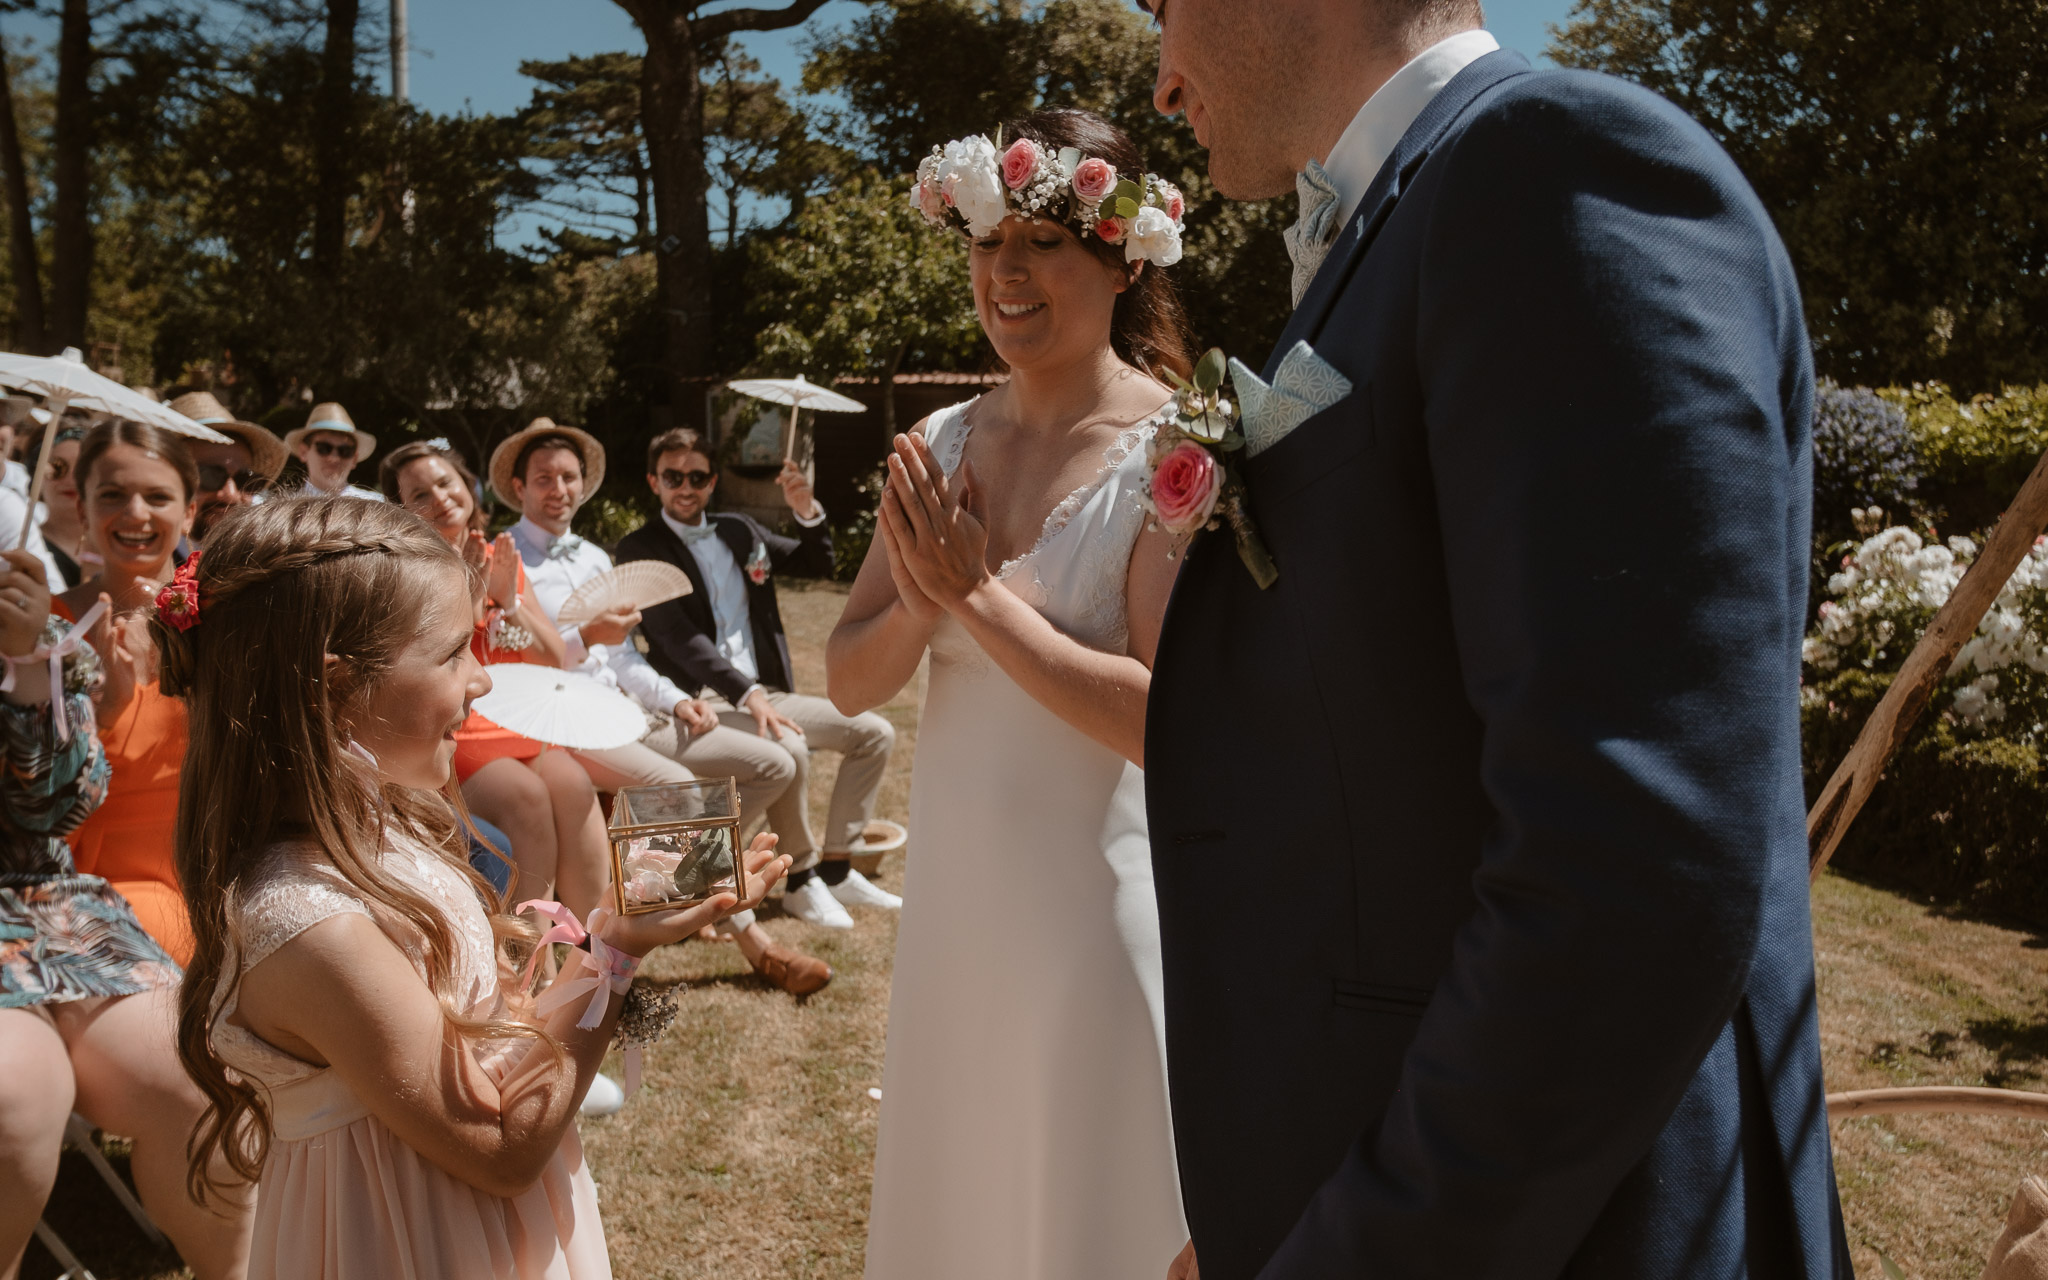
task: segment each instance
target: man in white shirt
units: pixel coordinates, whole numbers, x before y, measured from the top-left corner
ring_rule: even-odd
[[[606,464],[602,445],[588,433],[541,418],[497,446],[490,460],[490,479],[497,496],[523,513],[510,530],[536,601],[552,620],[573,591],[614,567],[603,548],[569,531],[575,512],[602,481]],[[560,630],[567,650],[563,664],[611,681],[662,723],[639,742],[608,750],[573,752],[600,789],[683,781],[695,776],[688,765],[689,749],[742,735],[720,724],[714,711],[654,670],[630,637],[641,616],[636,610],[615,610]],[[752,966],[793,994],[808,994],[828,983],[832,970],[821,961],[775,943],[746,911],[726,922]],[[743,751],[727,750],[716,757],[736,765],[708,775],[735,777],[745,814],[773,813],[772,805],[796,778],[794,768],[747,768]]]
[[[677,428],[650,442],[648,483],[662,502],[661,516],[619,542],[621,560],[665,560],[690,576],[693,594],[653,607],[642,625],[653,666],[685,688],[710,692],[723,723],[740,734],[694,744],[684,758],[696,769],[719,772],[769,763],[795,769],[796,782],[769,811],[783,850],[794,858],[784,905],[795,915],[829,927],[852,927],[847,905],[894,909],[901,899],[878,888],[851,867],[850,855],[861,847],[893,746],[894,729],[874,712],[845,716],[827,699],[795,692],[791,659],[771,575],[779,569],[829,575],[833,561],[825,515],[801,470],[786,462],[779,480],[799,529],[795,538],[776,534],[742,513],[706,513],[717,483],[713,464],[693,431]],[[811,830],[806,784],[812,750],[836,751],[842,755],[823,840]]]
[[[357,428],[343,405],[327,401],[314,407],[305,426],[286,433],[284,446],[303,464],[306,474],[303,496],[346,497],[383,501],[383,494],[348,482],[353,469],[377,449],[373,435]]]

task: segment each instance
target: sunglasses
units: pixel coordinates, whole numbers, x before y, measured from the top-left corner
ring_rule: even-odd
[[[687,485],[693,489],[703,489],[710,485],[715,478],[714,473],[706,470],[694,469],[686,472],[672,469],[664,469],[659,474],[660,483],[666,488],[675,489]]]
[[[322,440],[310,442],[312,449],[322,457],[337,457],[344,460],[353,459],[357,453],[357,443],[352,440],[340,443]]]
[[[231,472],[225,467],[217,464],[198,464],[199,490],[206,492],[214,492],[224,489],[231,478],[240,492],[255,493],[263,491],[270,483],[269,478],[261,473],[247,469]]]

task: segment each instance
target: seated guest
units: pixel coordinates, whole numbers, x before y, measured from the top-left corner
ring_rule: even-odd
[[[366,460],[376,447],[375,437],[357,428],[345,409],[338,403],[326,402],[313,407],[306,425],[285,434],[284,447],[305,466],[306,480],[300,492],[305,496],[342,496],[382,501],[381,493],[349,483],[349,476],[359,462]]]
[[[96,1126],[131,1139],[133,1180],[147,1209],[201,1280],[242,1276],[248,1250],[250,1217],[246,1194],[232,1195],[216,1214],[187,1195],[185,1142],[202,1117],[206,1100],[180,1067],[173,1035],[181,973],[172,959],[138,924],[124,899],[102,878],[76,873],[64,836],[100,802],[108,775],[87,692],[99,665],[89,646],[64,658],[62,688],[51,690],[47,662],[30,660],[14,664],[14,684],[0,703],[0,972],[0,1176],[0,1275],[13,1277],[56,1178],[67,1119],[75,1109]],[[14,660],[62,639],[68,628],[49,619],[50,596],[39,565],[23,551],[0,552],[0,654]],[[53,696],[66,707],[61,728],[52,710]],[[214,1160],[210,1172],[227,1177],[225,1162]]]
[[[289,456],[286,446],[271,432],[260,425],[235,419],[212,393],[197,390],[172,399],[168,407],[231,438],[230,443],[189,440],[187,447],[198,469],[198,509],[190,541],[202,545],[218,517],[234,507],[261,501],[265,491],[275,483]]]
[[[18,447],[31,435],[38,436],[47,420],[47,411],[37,409],[31,400],[18,396],[0,397],[0,469],[0,488],[11,489],[26,500],[31,486],[31,475],[23,462],[17,460]]]
[[[831,927],[852,926],[842,904],[896,908],[902,901],[868,882],[849,862],[872,815],[894,741],[893,726],[875,712],[846,716],[827,699],[793,692],[792,666],[771,575],[787,569],[825,578],[832,570],[830,531],[806,477],[788,462],[778,478],[801,533],[795,539],[775,534],[742,513],[706,514],[718,477],[695,431],[675,428],[649,443],[647,481],[662,504],[660,516],[620,541],[620,561],[651,559],[675,564],[691,578],[693,593],[648,609],[641,624],[654,668],[684,690],[709,691],[724,726],[741,732],[694,742],[682,758],[692,769],[712,775],[787,761],[796,781],[769,807],[770,821],[794,862],[784,907],[802,919]],[[812,830],[806,792],[810,752],[816,748],[842,753],[822,846]]]
[[[51,583],[53,589],[59,591],[74,587],[101,567],[97,554],[91,550],[80,509],[75,466],[88,423],[83,417],[68,414],[55,435],[43,491],[41,535],[44,545],[43,560],[55,570],[62,583]],[[39,424],[32,438],[29,466],[37,464],[43,431]]]
[[[588,434],[541,418],[503,442],[493,452],[490,471],[494,492],[524,515],[509,531],[539,602],[552,618],[575,589],[613,568],[604,550],[568,531],[575,512],[604,479],[604,449]],[[661,722],[641,742],[606,751],[576,752],[594,781],[604,789],[685,780],[694,774],[678,759],[712,739],[738,736],[719,724],[711,709],[653,669],[629,637],[640,613],[629,610],[607,613],[562,631],[568,664],[610,679]],[[775,943],[747,912],[733,917],[741,950],[756,970],[793,994],[804,995],[827,984],[832,970],[823,962]],[[744,814],[767,813],[795,777],[789,762],[748,757],[734,748],[716,757],[733,765],[702,776],[735,776]]]
[[[168,592],[151,625],[169,687],[189,702],[195,752],[177,813],[179,873],[193,889],[197,946],[179,1016],[181,1058],[212,1101],[193,1138],[193,1175],[207,1179],[216,1153],[258,1187],[250,1275],[316,1280],[457,1277],[593,1280],[611,1275],[595,1188],[576,1133],[576,1109],[628,1009],[635,1034],[659,1034],[660,1008],[623,983],[650,949],[682,938],[743,903],[731,892],[690,907],[613,918],[601,924],[600,948],[566,947],[563,980],[597,980],[544,1015],[523,999],[504,942],[518,930],[469,866],[459,828],[443,794],[455,746],[449,733],[491,683],[469,647],[475,613],[463,559],[417,518],[383,503],[304,498],[252,507],[221,522],[186,594]],[[785,866],[765,835],[742,855],[741,892],[755,900]]]
[[[180,437],[151,426],[111,419],[91,429],[81,445],[77,478],[89,541],[103,560],[99,572],[59,598],[53,607],[68,621],[83,616],[102,596],[110,599],[112,613],[93,628],[92,640],[106,675],[96,700],[99,731],[112,769],[106,801],[70,836],[78,871],[106,879],[129,901],[142,925],[181,965],[189,960],[192,944],[185,901],[175,873],[171,826],[187,744],[185,707],[160,689],[153,652],[136,620],[175,572],[174,555],[196,512],[197,470]]]

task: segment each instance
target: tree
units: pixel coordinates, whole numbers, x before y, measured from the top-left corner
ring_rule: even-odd
[[[761,363],[779,372],[804,371],[827,381],[840,373],[857,372],[878,377],[883,392],[881,429],[885,440],[897,433],[893,377],[909,357],[917,367],[941,367],[968,359],[982,340],[972,303],[963,247],[935,235],[905,202],[900,184],[871,173],[853,178],[838,190],[808,202],[783,236],[762,239],[757,247],[753,273],[757,317],[769,321],[757,340]]]
[[[1779,227],[1801,277],[1818,362],[1840,382],[1893,383],[1937,379],[1968,389],[2038,381],[2048,372],[2048,225],[2038,215],[2048,204],[2048,84],[2038,53],[2048,39],[2048,7],[2031,0],[1579,0],[1552,53],[1560,63],[1622,74],[1670,98],[1707,126],[1741,166]]]
[[[52,285],[49,314],[50,340],[57,346],[85,347],[92,255],[90,152],[92,148],[94,107],[91,83],[93,67],[92,20],[86,0],[63,0],[58,50],[54,162],[55,198],[52,220]]]
[[[0,41],[0,168],[4,168],[4,195],[6,204],[10,275],[14,290],[13,327],[12,338],[16,350],[39,355],[49,350],[39,256],[37,251],[26,160],[15,109],[15,95],[6,46]]]
[[[548,193],[539,207],[565,218],[562,231],[553,234],[558,244],[588,252],[616,252],[627,247],[644,249],[652,245],[652,187],[644,134],[640,90],[642,58],[623,51],[551,62],[523,61],[521,74],[541,82],[521,118],[532,133],[532,154],[549,165]]]
[[[671,408],[679,411],[689,403],[686,380],[711,374],[715,335],[712,286],[713,260],[707,201],[709,178],[706,162],[703,68],[708,58],[739,32],[785,29],[805,22],[826,0],[793,0],[778,9],[736,8],[701,14],[702,0],[615,0],[633,19],[648,44],[642,67],[642,110],[654,196],[658,291],[662,308],[665,372]]]

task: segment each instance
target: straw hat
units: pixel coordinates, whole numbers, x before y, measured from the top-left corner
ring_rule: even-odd
[[[357,427],[343,406],[332,401],[314,405],[306,425],[287,433],[283,442],[287,450],[295,453],[307,435],[318,430],[338,433],[353,433],[357,442],[357,462],[364,461],[376,450],[377,444],[375,437]]]
[[[527,427],[511,435],[493,450],[489,464],[489,476],[492,488],[501,502],[517,511],[520,505],[513,493],[514,466],[524,445],[537,438],[552,435],[565,437],[575,442],[581,452],[585,474],[584,499],[588,500],[602,484],[606,468],[606,456],[602,445],[590,434],[578,428],[557,425],[546,417],[538,417]]]
[[[272,432],[258,424],[236,419],[214,395],[205,391],[195,391],[181,395],[170,402],[169,408],[235,439],[250,451],[253,468],[274,483],[290,456],[287,446]]]

